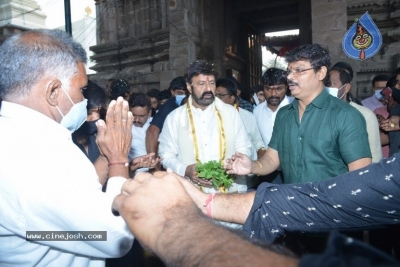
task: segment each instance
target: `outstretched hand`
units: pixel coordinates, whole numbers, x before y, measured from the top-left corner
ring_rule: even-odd
[[[171,231],[171,224],[185,226],[186,221],[201,214],[185,190],[180,181],[180,176],[174,173],[160,172],[151,173],[143,172],[136,175],[134,179],[127,180],[123,185],[121,194],[114,199],[112,207],[114,214],[119,213],[126,222],[129,228],[142,245],[149,247],[160,256],[168,248],[162,245],[163,239],[174,239],[166,232]],[[179,226],[179,232],[183,229]],[[174,235],[179,233],[173,233]]]
[[[188,165],[185,171],[185,177],[187,177],[193,184],[197,184],[199,186],[211,187],[212,186],[212,182],[211,180],[203,179],[198,177],[198,173],[196,170],[196,168],[197,164],[191,164],[193,165]]]
[[[228,174],[245,175],[251,173],[252,169],[252,162],[248,156],[244,154],[238,152],[234,152],[236,153],[230,158],[226,159],[226,163],[225,163],[224,167],[227,171]]]
[[[150,153],[145,155],[144,155],[134,158],[130,163],[130,171],[134,171],[139,168],[152,168],[159,163],[161,159],[160,158],[155,156],[155,153]]]
[[[400,116],[393,116],[385,120],[383,120],[380,124],[380,128],[384,130],[385,131],[396,131],[400,130],[399,119],[400,121]]]

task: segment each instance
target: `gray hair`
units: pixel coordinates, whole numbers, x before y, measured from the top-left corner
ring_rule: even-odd
[[[16,99],[23,99],[28,95],[32,86],[36,84],[45,77],[52,76],[58,78],[62,83],[65,88],[69,88],[69,83],[78,71],[77,63],[80,62],[86,65],[87,59],[86,52],[81,45],[73,40],[72,37],[62,30],[54,30],[43,29],[37,30],[29,31],[14,35],[7,39],[0,47],[0,96],[3,100]]]

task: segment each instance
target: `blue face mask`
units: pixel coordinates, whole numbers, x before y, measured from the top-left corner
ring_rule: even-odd
[[[175,101],[178,106],[180,106],[182,102],[182,100],[187,96],[185,95],[175,95]]]
[[[384,98],[381,93],[382,89],[377,89],[379,90],[375,90],[374,94],[377,99],[379,100],[383,100]]]
[[[61,89],[62,88],[73,105],[69,112],[65,115],[60,110],[57,105],[56,107],[57,109],[63,118],[62,119],[60,123],[62,125],[73,133],[74,132],[86,121],[87,117],[87,108],[86,110],[87,102],[87,98],[82,101],[76,104],[73,102],[69,95],[63,87],[61,85]]]

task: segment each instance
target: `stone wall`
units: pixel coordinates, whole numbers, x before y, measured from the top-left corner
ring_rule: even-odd
[[[226,0],[126,0],[111,1],[104,0],[95,0],[97,4],[97,32],[98,44],[90,49],[96,54],[91,57],[96,63],[93,69],[98,73],[90,78],[104,86],[107,79],[114,78],[126,78],[136,91],[144,92],[151,88],[166,89],[173,78],[182,75],[186,67],[195,59],[205,59],[214,62],[217,70],[224,76],[230,71],[238,71],[242,76],[245,83],[247,50],[247,22],[241,18],[235,6],[236,1]],[[352,93],[363,99],[371,94],[370,82],[375,74],[382,73],[391,74],[400,64],[400,0],[309,0],[298,0],[301,5],[299,27],[302,31],[299,39],[304,43],[312,37],[312,42],[320,44],[328,48],[332,57],[332,62],[345,61],[352,65],[355,75],[352,85]],[[355,19],[360,17],[368,10],[383,35],[383,44],[380,52],[370,59],[358,61],[346,57],[341,46],[342,38]],[[309,26],[310,8],[305,7],[311,4],[311,34],[307,30]]]
[[[374,76],[381,73],[391,75],[396,68],[400,66],[399,56],[400,54],[399,32],[400,22],[400,12],[396,11],[400,6],[400,1],[378,0],[379,1],[351,0],[347,1],[343,0],[312,0],[312,34],[314,43],[318,43],[328,48],[332,59],[332,64],[341,61],[348,62],[352,67],[354,71],[354,75],[351,92],[358,97],[363,99],[372,95],[372,89],[371,82]],[[348,58],[343,51],[341,44],[343,36],[353,23],[355,18],[360,18],[367,10],[378,27],[383,37],[383,44],[378,53],[371,58],[363,61],[356,60]]]
[[[160,0],[124,0],[116,1],[96,0],[98,19],[98,44],[90,49],[96,54],[90,58],[96,61],[96,65],[92,69],[97,70],[97,74],[91,76],[99,85],[104,85],[109,78],[125,78],[132,86],[134,91],[145,92],[149,89],[154,88],[162,90],[168,88],[171,80],[178,76],[182,76],[186,67],[193,61],[197,59],[204,59],[212,61],[223,57],[223,49],[224,43],[219,35],[215,39],[215,33],[224,28],[217,24],[224,20],[217,12],[224,9],[214,7],[223,5],[223,1],[217,1],[217,5],[211,0],[198,1],[194,0],[172,0],[168,1]],[[216,64],[221,71],[221,64]]]
[[[111,78],[122,78],[127,80],[131,85],[134,91],[139,92],[146,92],[149,88],[165,89],[160,84],[160,76],[161,72],[169,69],[169,29],[166,23],[167,9],[165,1],[157,0],[152,1],[138,0],[125,0],[114,1],[96,0],[97,16],[97,32],[98,44],[90,49],[96,54],[90,58],[97,63],[91,68],[98,73],[89,77],[99,84],[105,86],[106,81]]]

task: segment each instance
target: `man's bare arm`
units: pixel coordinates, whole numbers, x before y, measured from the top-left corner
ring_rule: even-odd
[[[182,186],[177,175],[159,172],[154,175],[146,173],[138,174],[134,180],[130,180],[125,183],[122,189],[123,193],[116,197],[112,207],[121,214],[130,229],[143,245],[149,248],[154,252],[169,266],[282,266],[297,266],[298,260],[294,258],[281,255],[253,244],[247,240],[215,224],[209,219],[202,215]]]
[[[207,214],[207,208],[204,204],[206,203],[207,199],[209,199],[209,206],[210,216],[217,220],[237,223],[243,225],[248,216],[252,207],[255,195],[255,192],[246,193],[242,194],[216,194],[212,200],[210,198],[210,194],[203,193],[202,191],[197,188],[190,182],[186,179],[180,178],[179,179],[186,191],[195,203],[200,210],[205,214]]]
[[[280,163],[279,156],[277,151],[273,149],[268,147],[265,153],[258,161],[259,162],[253,162],[252,165],[252,173],[258,175],[265,175],[269,174],[273,172],[279,167]],[[262,166],[259,165],[261,164]]]
[[[232,157],[227,159],[224,168],[228,171],[226,172],[230,174],[245,175],[252,173],[258,175],[265,175],[273,172],[279,167],[280,163],[278,153],[275,149],[268,148],[265,154],[259,159],[255,161],[251,161],[249,157],[241,153],[237,152]]]
[[[160,132],[160,130],[157,126],[153,125],[150,125],[147,130],[146,133],[146,137],[145,141],[147,153],[155,153],[156,156],[158,152],[158,140]]]
[[[348,167],[349,171],[353,171],[367,166],[372,163],[372,159],[370,158],[361,158],[361,159],[354,161],[348,164]]]
[[[380,129],[380,136],[381,144],[382,146],[389,145],[389,137],[387,132],[385,132]]]
[[[108,176],[108,162],[107,158],[101,155],[96,159],[95,163],[94,161],[94,166],[98,175],[100,184],[104,186],[105,182],[106,183]]]

